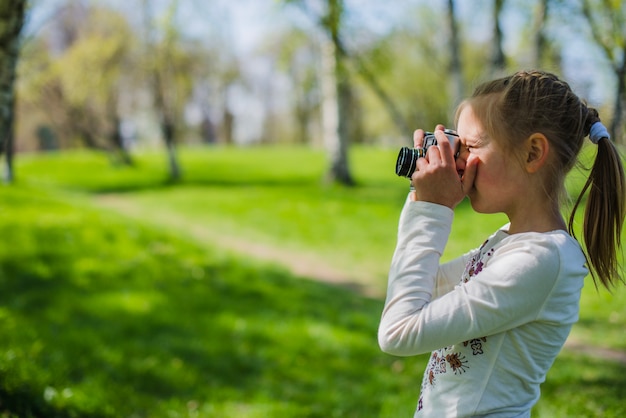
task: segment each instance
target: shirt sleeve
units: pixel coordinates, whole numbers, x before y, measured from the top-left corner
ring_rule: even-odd
[[[436,283],[432,299],[436,299],[453,290],[455,286],[459,284],[461,278],[468,260],[468,255],[466,255],[459,257],[441,265],[439,267],[436,278]]]
[[[406,214],[416,218],[413,222],[401,221],[400,226],[399,240],[390,271],[387,297],[379,328],[378,338],[381,349],[390,354],[404,356],[420,354],[468,340],[498,333],[536,319],[539,315],[554,286],[559,268],[558,253],[550,239],[519,240],[511,239],[499,246],[487,266],[469,281],[434,299],[439,258],[449,234],[449,216],[440,209],[421,202],[413,202],[422,204],[410,207]]]

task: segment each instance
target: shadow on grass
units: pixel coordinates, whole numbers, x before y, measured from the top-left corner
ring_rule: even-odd
[[[131,181],[123,183],[93,182],[89,184],[65,184],[60,187],[68,190],[93,194],[127,194],[148,191],[159,191],[188,186],[221,188],[246,189],[253,187],[283,187],[296,188],[300,187],[314,189],[319,188],[323,190],[333,188],[344,191],[368,188],[384,188],[390,186],[386,184],[374,184],[357,181],[351,185],[346,185],[326,181],[322,178],[314,179],[303,177],[288,177],[272,179],[273,178],[238,177],[229,179],[223,178],[205,178],[189,176],[178,180],[172,180],[167,178],[133,182]]]
[[[249,178],[218,179],[204,178],[183,178],[179,180],[164,179],[157,179],[145,182],[136,182],[108,184],[105,183],[85,185],[76,185],[64,186],[71,190],[95,194],[124,193],[130,193],[146,191],[156,191],[165,190],[182,186],[215,187],[241,188],[258,187],[308,187],[321,185],[322,181],[315,181],[305,178],[283,178],[279,179]]]
[[[624,320],[612,322],[610,319],[611,313],[607,311],[606,307],[613,305],[616,312],[623,312],[623,306],[619,306],[611,300],[604,303],[605,310],[596,309],[598,317],[591,317],[587,314],[576,323],[574,331],[585,343],[592,347],[597,346],[616,352],[616,359],[621,357],[622,362],[626,363],[626,343],[623,332]],[[597,303],[602,303],[599,297]],[[619,318],[619,314],[615,315]]]
[[[0,226],[0,233],[14,237],[11,246],[0,247],[0,410],[18,416],[163,416],[166,411],[188,412],[192,409],[208,416],[237,416],[239,409],[268,411],[285,416],[378,416],[385,400],[380,393],[394,393],[403,382],[391,368],[397,360],[379,353],[375,335],[382,302],[364,298],[344,289],[294,277],[279,268],[247,264],[237,259],[218,259],[185,242],[130,225],[113,223],[96,215],[83,214],[70,221],[30,227],[27,220]]]

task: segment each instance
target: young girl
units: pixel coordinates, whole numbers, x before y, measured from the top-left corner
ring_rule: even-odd
[[[456,124],[461,146],[456,157],[440,125],[435,132],[439,145],[430,147],[425,158],[418,159],[412,182],[415,192],[410,193],[400,217],[398,239],[390,270],[387,296],[379,329],[379,344],[384,352],[406,357],[432,351],[422,384],[415,417],[528,417],[539,396],[539,388],[578,317],[580,292],[587,273],[608,288],[621,280],[618,255],[625,210],[625,181],[621,160],[596,112],[579,99],[565,82],[545,72],[521,72],[483,84],[457,109]],[[487,239],[481,247],[443,265],[438,264],[449,235],[454,207],[467,195],[474,210],[481,213],[505,213],[510,222]],[[583,227],[585,252],[572,235],[573,212],[567,225],[560,212],[565,176],[574,165],[586,135],[597,145],[597,156],[584,191],[589,188]],[[419,129],[414,136],[415,147],[421,146],[424,133]]]

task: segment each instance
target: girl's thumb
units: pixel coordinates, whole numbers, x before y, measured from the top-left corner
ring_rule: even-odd
[[[477,172],[480,161],[478,157],[470,157],[467,162],[461,181],[463,189],[466,194],[473,186]]]

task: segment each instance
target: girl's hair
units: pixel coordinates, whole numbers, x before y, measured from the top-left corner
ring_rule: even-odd
[[[589,135],[592,125],[600,120],[597,111],[578,98],[567,83],[552,74],[539,71],[521,71],[510,76],[487,82],[477,87],[473,94],[457,111],[457,121],[460,110],[466,103],[470,106],[488,134],[507,149],[515,152],[517,145],[534,133],[541,133],[547,138],[555,154],[548,165],[551,172],[546,177],[545,191],[548,197],[556,200],[557,206],[565,192],[565,176],[575,165],[585,137]],[[574,236],[573,226],[575,214],[587,189],[589,193],[584,214],[583,235],[589,269],[595,284],[598,280],[608,289],[623,279],[619,267],[619,258],[621,247],[621,233],[624,220],[626,188],[624,170],[617,150],[608,137],[599,140],[597,154],[589,177],[574,206],[569,218],[568,229],[570,234]]]

